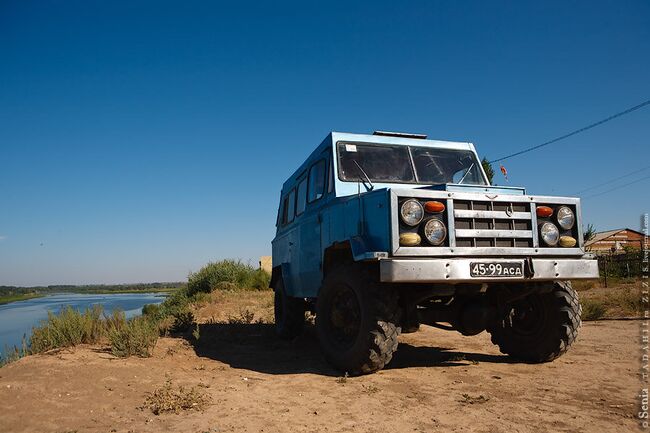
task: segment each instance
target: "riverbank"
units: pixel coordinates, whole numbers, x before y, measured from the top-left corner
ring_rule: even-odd
[[[21,287],[7,286],[0,286],[0,305],[34,299],[57,294],[96,295],[129,294],[146,294],[159,293],[168,295],[183,287],[185,283],[168,283],[169,285],[160,285],[165,283],[152,283],[146,284],[102,285],[68,286]]]
[[[100,306],[107,315],[111,316],[114,311],[122,311],[127,319],[142,314],[143,305],[161,303],[168,297],[167,293],[160,292],[140,293],[133,293],[82,294],[70,293],[49,294],[0,305],[0,365],[5,361],[7,357],[13,358],[17,355],[23,355],[23,342],[29,342],[34,328],[39,326],[50,317],[50,314],[58,314],[68,307],[76,311],[83,311]],[[67,323],[61,334],[65,335],[79,335],[77,327],[80,323],[77,319]],[[14,348],[19,348],[17,353]]]
[[[0,295],[0,305],[8,304],[14,302],[22,301],[39,298],[47,295],[38,293],[37,293],[27,293],[23,294],[7,295],[4,296]]]

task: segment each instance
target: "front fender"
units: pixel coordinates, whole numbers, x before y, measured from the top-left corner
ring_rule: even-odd
[[[272,274],[270,283],[270,287],[274,289],[275,284],[278,279],[282,279],[284,286],[285,292],[290,296],[295,296],[296,294],[295,286],[294,286],[290,271],[290,263],[286,262],[277,266],[272,269]]]

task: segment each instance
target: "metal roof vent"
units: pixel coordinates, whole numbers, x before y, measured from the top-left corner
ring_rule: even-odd
[[[423,134],[407,133],[400,132],[382,131],[374,131],[372,135],[383,136],[398,137],[403,138],[422,139],[426,139],[427,135]]]

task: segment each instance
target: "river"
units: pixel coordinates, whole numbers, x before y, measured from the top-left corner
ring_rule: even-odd
[[[166,295],[162,293],[98,294],[84,294],[67,293],[48,295],[43,297],[0,305],[0,355],[4,353],[6,349],[15,346],[20,347],[23,335],[29,337],[32,327],[37,325],[43,320],[47,318],[48,310],[57,313],[66,306],[81,310],[96,304],[101,304],[107,314],[116,309],[124,311],[127,317],[132,317],[141,313],[142,307],[146,304],[157,304],[162,302]]]

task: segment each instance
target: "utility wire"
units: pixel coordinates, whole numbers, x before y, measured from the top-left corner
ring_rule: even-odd
[[[605,191],[587,196],[582,198],[584,198],[584,199],[598,196],[606,194],[627,186],[640,182],[647,179],[650,179],[650,175],[644,177],[615,187]]]
[[[577,195],[600,187],[614,182],[641,172],[646,170],[650,168],[650,166],[646,166],[646,167],[633,171],[623,175],[604,182],[600,183],[579,191],[575,193]]]
[[[505,160],[540,148],[562,140],[595,127],[642,108],[650,104],[650,100],[647,100],[639,104],[601,120],[579,129],[546,142],[503,157],[489,162],[493,163]]]

